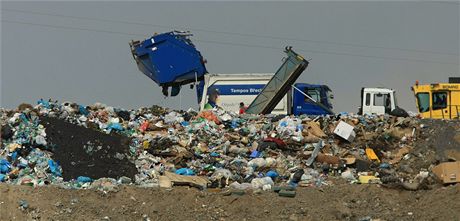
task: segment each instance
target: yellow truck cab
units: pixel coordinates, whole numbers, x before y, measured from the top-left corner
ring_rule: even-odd
[[[416,99],[417,110],[418,109],[420,117],[424,118],[443,119],[459,119],[460,115],[460,78],[449,78],[449,83],[439,83],[431,84],[419,85],[418,80],[412,88]]]

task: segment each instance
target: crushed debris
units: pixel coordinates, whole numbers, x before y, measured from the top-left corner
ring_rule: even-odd
[[[2,133],[0,156],[0,181],[13,184],[37,186],[56,185],[68,188],[92,188],[113,189],[111,185],[133,184],[145,187],[169,187],[182,184],[194,186],[201,189],[230,187],[242,190],[273,190],[275,186],[288,187],[319,187],[340,182],[379,184],[404,189],[430,188],[440,182],[431,170],[440,163],[458,160],[460,126],[457,121],[423,120],[409,117],[341,115],[310,118],[306,116],[247,115],[215,110],[199,112],[193,111],[173,111],[157,107],[134,110],[125,110],[98,103],[89,106],[40,100],[35,107],[23,104],[16,110],[1,109]],[[287,192],[285,196],[295,196],[295,192]]]

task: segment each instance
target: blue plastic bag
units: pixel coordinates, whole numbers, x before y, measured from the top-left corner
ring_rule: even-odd
[[[266,175],[267,176],[273,179],[274,179],[280,175],[275,171],[271,170],[267,172]]]
[[[12,161],[15,161],[18,157],[18,152],[16,151],[12,153],[11,152],[11,157]]]
[[[19,163],[17,165],[18,168],[23,169],[29,166],[27,164]]]
[[[1,160],[0,161],[0,173],[5,174],[11,171],[11,165],[7,160],[3,159]]]
[[[231,128],[235,129],[236,128],[238,127],[238,123],[237,119],[233,119],[231,124]]]
[[[111,123],[108,125],[108,129],[114,129],[112,130],[122,131],[124,129],[120,123]]]
[[[296,127],[296,131],[303,131],[303,125],[302,124],[298,124]]]
[[[251,153],[250,157],[252,158],[256,158],[260,157],[260,152],[256,150],[255,150]]]
[[[14,162],[17,158],[18,160],[18,151],[15,151],[11,154],[11,158]]]
[[[41,99],[37,101],[37,104],[39,104],[43,107],[49,109],[50,107],[50,105],[48,101]]]
[[[79,112],[84,115],[86,116],[90,113],[89,112],[84,106],[80,105],[79,106]]]
[[[299,186],[298,185],[298,183],[291,180],[290,182],[289,180],[288,186],[295,187]]]
[[[78,178],[77,176],[77,181],[81,183],[85,183],[92,182],[92,179],[89,177],[83,176],[79,176]]]
[[[191,176],[195,175],[195,173],[192,169],[186,168],[181,168],[175,171],[175,173],[179,175],[182,175]]]
[[[21,114],[20,117],[20,118],[22,121],[23,122],[29,122],[29,121],[25,114]]]
[[[50,159],[49,161],[48,159],[48,165],[51,172],[53,174],[57,176],[62,176],[62,173],[59,167],[58,163],[57,163]]]
[[[380,169],[390,169],[391,165],[387,163],[381,163],[379,166]]]

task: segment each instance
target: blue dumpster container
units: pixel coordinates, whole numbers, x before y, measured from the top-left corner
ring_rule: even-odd
[[[180,32],[174,31],[155,35],[143,41],[132,41],[130,45],[133,56],[140,71],[157,83],[159,85],[163,87],[163,91],[171,86],[174,87],[172,91],[172,95],[177,94],[180,86],[194,82],[201,81],[206,73],[205,61],[190,39],[191,34],[187,32]]]

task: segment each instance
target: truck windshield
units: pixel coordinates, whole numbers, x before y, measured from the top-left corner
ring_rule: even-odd
[[[430,104],[430,100],[429,93],[417,93],[416,98],[417,96],[417,102],[419,110],[420,113],[427,112],[429,110]]]
[[[306,89],[304,92],[309,96],[316,102],[319,102],[320,100],[320,94],[318,90],[314,89]],[[306,97],[305,96],[305,101],[310,101],[310,99]]]

